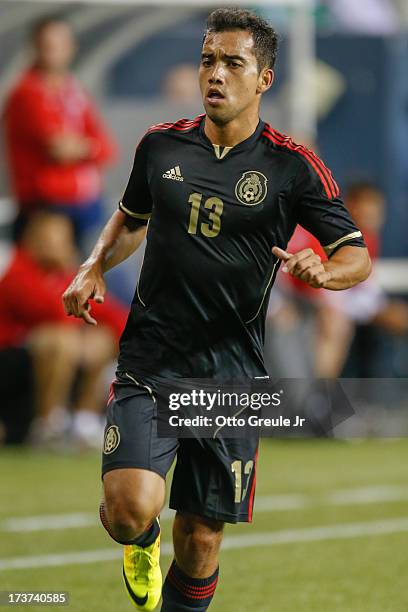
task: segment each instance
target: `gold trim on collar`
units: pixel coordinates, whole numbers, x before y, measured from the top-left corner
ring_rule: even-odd
[[[361,231],[355,231],[339,239],[333,243],[329,245],[323,247],[323,248],[325,252],[328,257],[333,251],[336,248],[341,244],[348,241],[353,239],[356,238],[362,237],[362,235]]]
[[[119,207],[123,212],[132,217],[141,220],[147,220],[151,217],[151,213],[136,213],[132,211],[131,211],[124,206],[122,202],[119,202]]]
[[[213,144],[214,149],[217,159],[218,159],[222,160],[228,153],[233,147],[221,147],[223,146],[217,144]]]

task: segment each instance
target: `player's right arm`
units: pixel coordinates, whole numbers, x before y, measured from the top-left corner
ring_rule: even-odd
[[[104,278],[104,273],[128,258],[141,244],[146,234],[147,225],[152,209],[152,200],[147,179],[147,146],[145,137],[141,142],[137,149],[131,174],[125,193],[119,205],[119,210],[115,211],[103,230],[90,256],[81,266],[76,276],[63,295],[64,308],[67,315],[82,318],[89,324],[96,325],[96,321],[90,314],[90,307],[89,300],[94,300],[99,303],[103,303],[106,290]]]
[[[104,278],[104,273],[128,258],[141,245],[146,233],[146,226],[134,225],[122,211],[118,210],[112,216],[104,228],[89,258],[81,265],[77,274],[63,295],[64,308],[67,315],[82,318],[89,324],[96,325],[96,321],[90,314],[90,307],[89,300],[94,300],[98,303],[103,303],[106,290]]]

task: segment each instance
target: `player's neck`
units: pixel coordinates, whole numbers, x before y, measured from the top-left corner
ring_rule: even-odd
[[[259,121],[259,116],[258,113],[251,117],[247,117],[246,119],[238,118],[224,125],[216,125],[207,115],[205,119],[204,132],[211,143],[225,147],[234,147],[251,136],[257,128]]]

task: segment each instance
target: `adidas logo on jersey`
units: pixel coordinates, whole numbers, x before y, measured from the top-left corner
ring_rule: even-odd
[[[180,168],[181,167],[177,166],[174,168],[172,168],[163,174],[163,178],[179,181],[183,181],[184,180],[181,174]]]

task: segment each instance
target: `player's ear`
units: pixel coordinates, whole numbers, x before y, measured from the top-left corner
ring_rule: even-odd
[[[274,71],[269,68],[265,68],[261,70],[259,75],[257,89],[257,93],[263,94],[272,86],[274,79]]]

